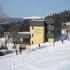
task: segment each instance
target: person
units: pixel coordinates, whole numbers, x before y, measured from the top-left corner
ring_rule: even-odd
[[[62,42],[63,44],[63,40],[62,38]]]
[[[22,49],[21,45],[19,48],[20,52],[21,55]]]
[[[40,49],[40,45],[39,43],[39,47]]]

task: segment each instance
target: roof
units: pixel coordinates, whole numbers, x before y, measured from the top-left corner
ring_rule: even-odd
[[[32,19],[32,21],[45,21],[45,19]]]
[[[18,34],[30,34],[30,32],[18,32]]]
[[[40,18],[44,19],[44,17],[36,16],[33,16],[29,17],[24,17],[24,19],[42,19]]]

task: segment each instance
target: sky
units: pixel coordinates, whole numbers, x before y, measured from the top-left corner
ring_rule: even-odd
[[[4,12],[8,15],[6,16],[12,17],[16,17],[17,18],[21,17],[22,19],[22,17],[33,16],[47,16],[48,14],[52,14],[64,11],[65,10],[70,10],[70,0],[0,0],[0,6],[2,6],[4,10]]]

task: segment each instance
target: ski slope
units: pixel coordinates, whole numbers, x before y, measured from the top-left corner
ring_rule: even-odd
[[[37,44],[35,49],[35,46],[30,50],[31,49],[23,51],[21,55],[20,53],[17,55],[14,53],[10,55],[7,55],[0,57],[0,70],[70,70],[70,41],[67,41],[67,40],[63,42],[63,45],[62,42],[59,41],[54,43],[54,44],[45,43],[40,45],[43,47],[39,48],[38,48]]]

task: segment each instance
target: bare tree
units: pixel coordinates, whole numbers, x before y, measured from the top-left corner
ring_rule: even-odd
[[[0,4],[0,20],[4,19],[5,16],[6,18],[6,14],[4,9]],[[0,37],[3,37],[4,36],[4,32],[5,28],[3,26],[5,25],[1,24],[0,25]],[[7,42],[5,38],[5,47],[7,47]],[[0,21],[1,23],[3,22],[1,21]]]
[[[5,14],[4,10],[2,6],[0,6],[0,19],[6,17],[6,12]],[[2,25],[4,24],[0,24],[0,34],[1,36],[4,32],[4,27]],[[2,22],[1,21],[1,23],[2,23]]]
[[[0,25],[0,36],[1,38],[4,32],[4,29],[2,25]]]
[[[18,54],[17,51],[16,42],[17,44],[18,34],[21,24],[20,26],[20,22],[15,22],[11,24],[10,28],[10,32],[12,36],[13,40],[14,46],[16,53],[17,54]]]

